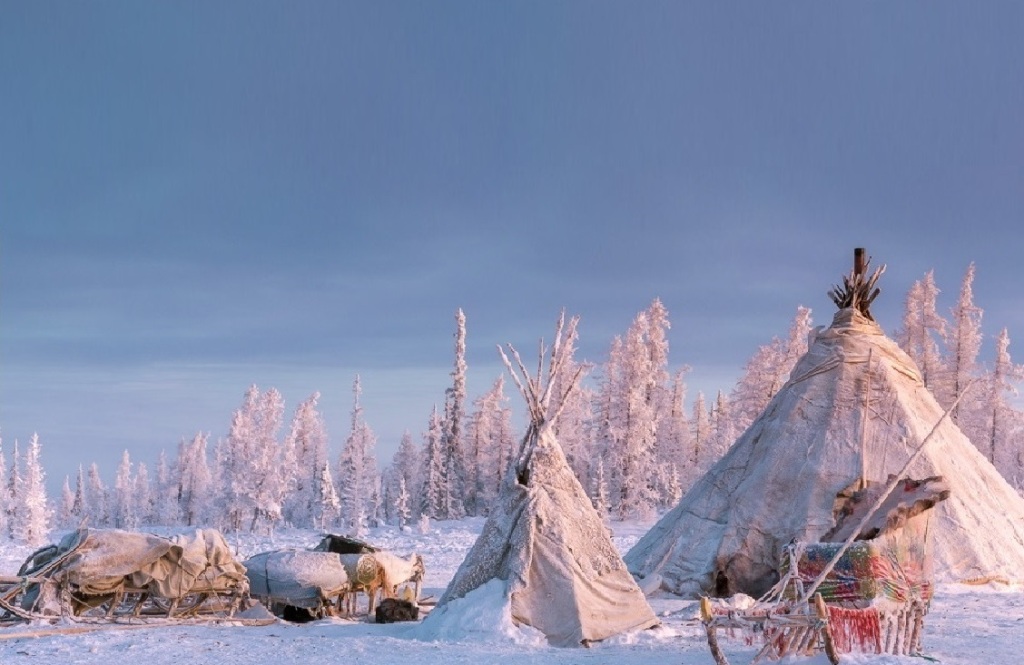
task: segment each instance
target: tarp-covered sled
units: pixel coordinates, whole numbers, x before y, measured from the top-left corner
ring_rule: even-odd
[[[249,593],[244,566],[236,561],[222,535],[214,529],[202,529],[168,538],[137,532],[83,528],[68,534],[60,542],[37,551],[25,562],[16,577],[0,578],[0,619],[87,615],[103,617],[153,615],[169,617],[203,615],[232,616]]]

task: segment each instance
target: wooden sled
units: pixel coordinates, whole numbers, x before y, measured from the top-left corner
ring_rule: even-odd
[[[709,647],[717,665],[730,665],[718,642],[718,630],[739,630],[746,634],[763,637],[764,644],[751,663],[756,663],[765,658],[776,660],[789,655],[809,656],[823,650],[832,665],[839,665],[840,659],[830,631],[828,610],[820,593],[815,595],[812,604],[792,605],[779,604],[769,608],[732,612],[716,611],[707,597],[702,597],[700,607],[702,622],[705,627]]]
[[[209,530],[170,539],[128,532],[81,529],[67,536],[61,543],[42,548],[30,555],[16,575],[0,577],[0,623],[40,620],[102,621],[113,622],[142,618],[161,619],[223,619],[233,617],[248,598],[248,585],[243,568],[231,558],[220,534]]]
[[[764,644],[752,662],[792,655],[808,656],[823,650],[832,664],[837,665],[841,653],[857,652],[908,655],[920,653],[924,619],[933,593],[928,531],[929,508],[949,495],[947,485],[939,476],[918,481],[890,479],[890,486],[898,489],[887,501],[874,486],[840,493],[836,508],[842,512],[836,528],[817,543],[793,543],[786,547],[780,565],[780,581],[763,597],[751,606],[739,608],[713,604],[706,596],[701,601],[701,618],[706,629],[708,642],[717,665],[728,665],[718,642],[718,630],[742,634],[749,643],[759,639]],[[884,508],[877,518],[865,514],[866,502],[873,500]],[[855,527],[842,517],[858,520]]]
[[[949,487],[940,476],[913,481],[904,475],[920,456],[943,420],[948,417],[966,392],[966,387],[909,457],[898,474],[890,475],[885,485],[867,483],[863,475],[838,495],[833,510],[837,525],[816,544],[793,543],[785,548],[778,583],[750,609],[715,608],[708,597],[701,598],[701,617],[707,632],[708,643],[717,665],[729,665],[718,643],[718,629],[741,630],[749,640],[760,636],[765,643],[752,662],[823,651],[833,665],[838,665],[840,653],[855,650],[902,655],[920,654],[923,623],[933,592],[930,548],[928,542],[930,508],[949,497]]]

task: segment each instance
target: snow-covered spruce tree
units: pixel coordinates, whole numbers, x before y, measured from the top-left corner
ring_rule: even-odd
[[[713,434],[708,409],[703,391],[699,391],[693,406],[692,426],[693,430],[692,472],[686,478],[687,489],[709,468],[714,461],[711,451],[712,439]]]
[[[374,494],[377,472],[375,453],[376,438],[363,416],[363,408],[360,403],[361,389],[360,378],[357,374],[353,384],[353,407],[351,413],[350,431],[342,448],[338,461],[336,475],[341,503],[341,519],[353,533],[362,534],[367,526],[366,520],[375,512],[375,499]]]
[[[256,480],[251,477],[255,463],[258,434],[256,421],[260,398],[260,392],[256,385],[251,385],[244,396],[242,406],[234,412],[228,436],[218,448],[218,473],[220,481],[219,513],[224,517],[223,529],[238,531],[255,514],[254,487]]]
[[[17,525],[23,517],[19,514],[20,498],[22,491],[22,478],[21,474],[22,462],[17,438],[15,439],[12,454],[10,471],[6,486],[6,514],[7,530],[9,538],[15,538]]]
[[[619,518],[652,516],[657,500],[658,488],[654,484],[657,438],[658,404],[652,397],[657,393],[655,381],[655,369],[648,348],[647,337],[650,326],[646,311],[639,315],[627,333],[625,341],[626,383],[623,387],[624,406],[623,439],[623,449],[619,467],[622,471],[617,492],[618,503],[617,510]]]
[[[443,467],[444,461],[441,420],[436,406],[432,409],[427,431],[424,435],[423,452],[423,473],[420,502],[420,516],[435,519],[443,512],[442,503],[445,495],[443,490],[444,476]]]
[[[75,502],[75,494],[71,489],[69,476],[65,476],[62,486],[60,503],[56,518],[56,526],[62,529],[71,529],[78,525],[74,514]]]
[[[278,440],[278,433],[283,424],[284,401],[279,391],[272,387],[262,395],[256,415],[255,448],[247,466],[247,479],[252,492],[253,510],[249,529],[254,532],[261,521],[271,532],[282,517],[282,507],[284,499],[289,490],[294,473],[294,461]]]
[[[19,519],[16,529],[16,539],[28,545],[39,546],[46,542],[50,527],[51,513],[48,505],[44,481],[45,475],[41,461],[41,446],[37,435],[33,433],[25,456],[23,484],[19,495],[17,512]]]
[[[711,416],[712,436],[710,450],[711,458],[715,461],[722,457],[735,441],[737,435],[733,425],[733,420],[730,414],[730,406],[729,401],[724,392],[719,391],[716,398],[716,402]]]
[[[943,393],[942,374],[942,364],[938,343],[945,335],[947,323],[936,311],[936,302],[939,291],[935,283],[933,271],[929,271],[922,280],[916,281],[906,296],[903,327],[896,335],[896,340],[899,345],[915,362],[921,372],[924,383],[945,409],[952,403],[948,395]]]
[[[456,314],[457,329],[455,335],[455,364],[452,372],[453,384],[446,391],[445,408],[442,431],[443,479],[441,486],[442,497],[439,515],[433,516],[437,519],[461,519],[467,512],[465,482],[467,474],[463,446],[463,422],[465,418],[466,386],[466,375],[467,367],[465,359],[466,341],[465,315],[460,308]],[[469,511],[473,510],[474,506],[468,506]]]
[[[595,404],[592,431],[596,446],[591,455],[603,457],[611,511],[620,518],[648,516],[660,503],[666,492],[667,474],[657,472],[660,466],[678,447],[677,433],[673,429],[672,389],[669,383],[667,330],[670,326],[667,310],[656,298],[649,308],[637,315],[624,337],[614,337],[599,383]]]
[[[398,483],[398,491],[395,497],[394,510],[398,527],[403,530],[409,525],[412,515],[410,505],[410,496],[407,490],[405,479],[399,476]]]
[[[409,431],[405,430],[393,458],[387,476],[390,486],[388,494],[393,500],[391,512],[395,517],[399,517],[397,499],[401,492],[401,486],[405,486],[405,491],[408,495],[407,502],[407,507],[410,513],[406,521],[419,516],[419,503],[412,498],[420,496],[421,478],[421,455]]]
[[[733,390],[729,400],[731,411],[733,431],[738,434],[744,432],[763,411],[773,397],[785,383],[797,361],[806,353],[808,346],[808,336],[812,327],[810,309],[800,306],[791,325],[788,336],[785,340],[775,337],[767,344],[760,347],[746,364],[744,373]]]
[[[601,375],[596,398],[597,405],[594,430],[595,436],[595,457],[602,461],[603,467],[602,477],[606,491],[607,505],[609,512],[617,507],[615,488],[621,481],[622,472],[619,462],[625,436],[622,413],[621,387],[624,383],[623,341],[621,337],[615,336],[612,341],[608,359],[601,367]]]
[[[670,411],[659,428],[662,443],[659,448],[658,468],[667,470],[666,483],[664,487],[665,492],[660,498],[659,505],[664,508],[675,506],[682,494],[684,475],[689,473],[692,462],[693,441],[685,408],[686,387],[684,379],[686,368],[677,372],[673,379],[670,407]]]
[[[659,301],[655,300],[649,309],[638,314],[623,339],[615,338],[607,361],[598,399],[601,410],[598,420],[597,438],[607,461],[611,508],[620,518],[648,516],[653,511],[663,490],[657,483],[658,427],[671,411],[671,397],[668,387],[666,330],[668,326],[667,314]]]
[[[287,454],[294,462],[293,488],[285,500],[285,520],[296,526],[317,526],[325,513],[324,507],[316,505],[324,496],[331,494],[320,487],[322,469],[328,462],[328,441],[324,421],[318,410],[319,392],[315,392],[297,407],[284,445]],[[326,514],[332,510],[327,506]]]
[[[178,507],[178,481],[167,460],[165,451],[161,450],[158,457],[156,473],[156,480],[153,525],[172,526],[179,523],[180,515]]]
[[[149,525],[154,523],[154,509],[152,489],[149,477],[148,468],[145,463],[139,462],[136,466],[136,471],[133,483],[134,504],[136,507],[136,517],[139,524],[144,525]]]
[[[127,529],[132,529],[137,526],[136,511],[134,504],[134,486],[132,480],[132,465],[128,450],[124,450],[116,473],[111,511],[111,523],[114,528]]]
[[[320,464],[320,468],[315,485],[317,493],[311,506],[312,510],[313,526],[321,530],[325,530],[336,522],[340,514],[341,508],[341,502],[334,485],[329,463],[325,460]]]
[[[72,512],[75,522],[72,526],[77,527],[83,524],[88,524],[90,519],[91,513],[88,503],[88,496],[84,470],[81,464],[79,467],[76,479]]]
[[[86,503],[89,507],[88,524],[93,527],[110,527],[109,501],[107,489],[101,477],[97,463],[92,462],[88,471],[86,489]]]
[[[489,515],[491,504],[497,495],[503,473],[511,456],[514,439],[510,425],[511,411],[505,404],[507,400],[504,394],[504,378],[500,375],[490,390],[475,401],[475,409],[468,420],[466,453],[468,458],[467,471],[472,471],[472,476],[466,483],[470,499],[467,503],[474,506],[476,515]]]
[[[209,512],[209,500],[211,493],[211,476],[207,459],[207,434],[198,431],[190,443],[183,442],[179,448],[178,471],[178,511],[184,524],[188,526],[196,526],[206,522]]]
[[[276,438],[282,424],[284,403],[280,393],[272,387],[262,394],[254,384],[247,390],[242,407],[235,412],[227,439],[217,448],[218,470],[222,492],[220,499],[221,512],[226,518],[226,528],[238,530],[244,525],[254,532],[260,524],[271,530],[281,518],[283,501],[293,475],[293,464]]]
[[[944,392],[952,403],[956,401],[979,372],[978,358],[982,342],[981,321],[984,312],[973,302],[973,284],[976,267],[971,262],[964,276],[956,305],[951,310],[951,320],[947,329],[946,344],[947,352],[944,359]],[[982,403],[984,391],[973,389],[954,408],[950,417],[971,441],[985,454],[986,428],[984,422],[986,409]]]
[[[379,527],[385,524],[385,517],[386,513],[382,474],[375,472],[372,478],[370,499],[368,503],[369,508],[367,518],[368,524],[373,527]]]
[[[1024,446],[1021,442],[1021,435],[1024,431],[1024,414],[1013,406],[1012,400],[1018,394],[1017,385],[1024,380],[1024,365],[1014,364],[1009,351],[1010,340],[1007,329],[1003,328],[996,340],[996,353],[992,369],[986,378],[982,391],[987,412],[985,420],[986,431],[983,439],[975,442],[981,451],[1000,471],[1007,480],[1020,492],[1024,491]]]
[[[6,485],[3,480],[7,478],[6,460],[3,452],[2,439],[0,437],[0,537],[7,537],[10,535],[8,517],[10,500]]]

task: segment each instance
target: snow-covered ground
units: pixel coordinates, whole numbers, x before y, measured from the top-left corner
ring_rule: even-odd
[[[453,626],[447,621],[444,635],[428,634],[420,623],[386,624],[334,619],[298,625],[279,622],[269,626],[207,625],[139,627],[129,626],[100,627],[86,632],[55,634],[51,624],[19,625],[0,629],[0,663],[120,664],[175,665],[185,662],[223,665],[262,663],[329,663],[446,665],[499,663],[503,665],[613,663],[621,665],[664,663],[691,665],[712,663],[694,601],[665,598],[651,598],[651,605],[662,620],[662,626],[641,633],[619,636],[586,649],[550,648],[533,630],[514,628],[493,597],[481,592],[476,605]],[[940,587],[926,622],[925,654],[947,665],[1024,663],[1024,591],[949,585]],[[425,596],[439,597],[479,533],[484,521],[474,519],[458,522],[433,524],[428,534],[386,528],[371,530],[367,540],[400,554],[420,552],[426,561]],[[288,529],[270,538],[245,534],[227,536],[241,560],[260,551],[284,547],[309,547],[319,542],[318,532]],[[31,548],[0,542],[0,574],[14,574]],[[616,544],[624,553],[651,525],[635,523],[612,523]],[[844,656],[843,663],[896,664],[922,663],[921,658],[857,655]],[[748,663],[755,650],[739,641],[725,641],[726,652],[733,664]],[[828,662],[821,657],[801,662],[818,664]]]

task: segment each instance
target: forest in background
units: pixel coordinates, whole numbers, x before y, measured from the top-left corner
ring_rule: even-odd
[[[501,477],[519,444],[502,375],[487,390],[471,401],[466,388],[466,318],[461,310],[456,313],[454,363],[442,410],[433,409],[420,436],[406,432],[391,460],[383,462],[376,455],[376,436],[362,414],[360,376],[353,380],[349,430],[338,451],[332,452],[316,392],[296,406],[286,427],[284,397],[275,389],[250,386],[232,417],[228,435],[212,442],[205,432],[180,442],[173,457],[162,452],[152,467],[124,452],[112,480],[105,481],[96,463],[81,465],[76,478],[65,478],[60,497],[47,497],[40,441],[34,434],[23,452],[16,440],[8,456],[0,445],[0,534],[31,545],[44,543],[51,528],[169,526],[211,525],[226,531],[267,531],[281,525],[345,531],[360,537],[367,527],[388,523],[400,526],[486,514],[499,489]],[[787,335],[773,338],[753,352],[735,386],[710,398],[699,392],[688,404],[685,367],[671,371],[667,333],[671,325],[667,308],[656,298],[610,346],[604,363],[578,362],[563,375],[588,377],[570,397],[557,423],[557,435],[571,466],[599,512],[612,519],[647,518],[674,505],[761,412],[786,381],[795,363],[806,351],[813,324],[810,309],[799,306]],[[973,303],[974,264],[965,273],[956,302],[946,317],[938,311],[938,291],[932,271],[916,282],[906,296],[902,326],[890,334],[918,365],[926,386],[945,409],[971,387],[950,416],[978,449],[1020,493],[1024,488],[1023,412],[1013,403],[1024,369],[1012,361],[1006,328],[995,335],[991,362],[982,363],[982,309]]]

